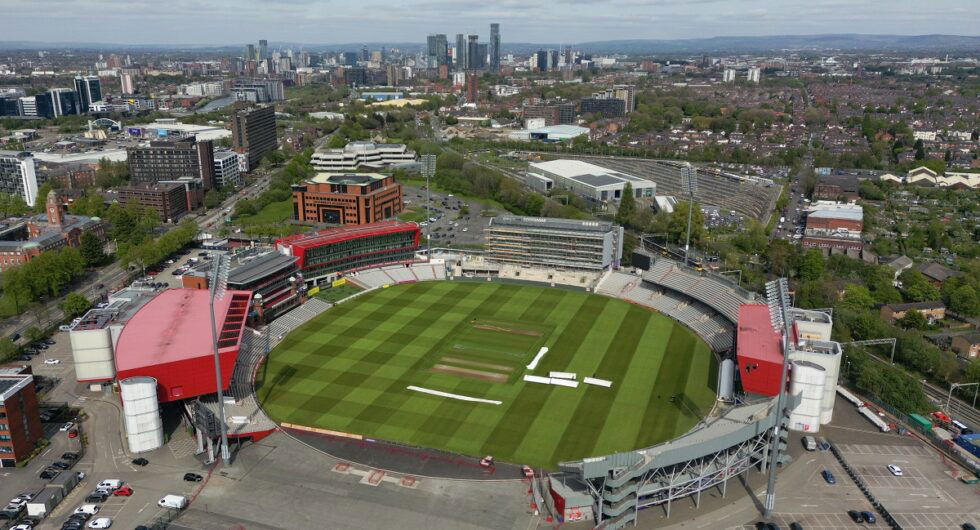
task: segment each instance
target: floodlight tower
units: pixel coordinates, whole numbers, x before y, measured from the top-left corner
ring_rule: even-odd
[[[224,404],[216,322],[215,313],[215,299],[222,300],[226,294],[229,269],[229,258],[225,253],[212,260],[210,284],[210,313],[212,337],[219,419],[221,438],[221,457],[224,465],[230,465],[230,453],[228,444],[227,431],[224,409]]]
[[[436,169],[437,156],[433,154],[426,154],[421,156],[421,171],[426,180],[426,202],[427,222],[431,224],[430,199],[430,178],[434,176]],[[426,255],[428,259],[431,259],[431,230],[426,230],[426,238],[427,250]]]
[[[789,311],[790,307],[789,291],[787,281],[784,277],[766,283],[767,299],[773,328],[781,333],[782,365],[776,409],[775,413],[777,417],[770,441],[767,488],[764,505],[764,516],[769,517],[774,509],[775,501],[775,490],[776,466],[779,457],[782,425],[786,403],[786,382],[789,364],[788,360],[790,329]]]
[[[693,209],[693,202],[697,189],[697,171],[690,163],[686,163],[686,165],[682,168],[681,173],[682,188],[688,193],[689,199],[689,211],[687,227],[687,233],[685,246],[684,261],[685,265],[689,265],[689,249]]]

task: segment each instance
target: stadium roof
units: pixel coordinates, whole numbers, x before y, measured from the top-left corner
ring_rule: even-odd
[[[600,179],[604,178],[608,180],[595,185],[602,185],[625,181],[652,184],[652,181],[614,170],[579,160],[560,159],[543,162],[534,162],[530,164],[531,169],[541,169],[565,178],[576,179],[589,178]]]
[[[390,221],[384,221],[363,225],[337,227],[283,238],[276,241],[277,248],[292,247],[307,249],[353,239],[376,236],[406,231],[418,231],[418,225],[412,222]]]
[[[491,219],[490,226],[509,226],[525,228],[561,230],[586,231],[593,232],[607,232],[613,228],[613,223],[605,221],[583,220],[576,220],[556,218],[508,216],[498,216]]]
[[[270,252],[254,259],[243,263],[229,272],[228,283],[234,285],[245,285],[257,279],[262,278],[274,272],[293,266],[297,261],[296,257],[285,255],[275,252]]]
[[[737,354],[740,359],[778,363],[782,363],[781,342],[781,335],[773,327],[768,306],[759,304],[740,304],[738,314],[737,337]]]
[[[135,313],[123,329],[117,341],[115,359],[117,372],[132,370],[210,355],[213,350],[209,303],[210,291],[202,289],[169,289],[159,294]],[[233,299],[252,296],[249,291],[227,291],[223,298],[215,301],[215,316],[219,330],[225,325]],[[244,320],[237,330],[239,339],[244,326]],[[221,347],[219,342],[219,351],[226,349]]]

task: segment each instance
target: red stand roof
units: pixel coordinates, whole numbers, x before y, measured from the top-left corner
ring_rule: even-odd
[[[746,392],[768,396],[778,395],[783,362],[781,334],[773,329],[768,306],[756,304],[743,304],[739,306],[737,332],[737,356],[740,376],[743,388]]]

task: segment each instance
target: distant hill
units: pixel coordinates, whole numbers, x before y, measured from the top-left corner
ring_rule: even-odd
[[[573,49],[596,53],[665,54],[770,52],[783,50],[802,51],[833,51],[960,52],[980,53],[980,36],[943,35],[939,34],[909,36],[897,35],[845,34],[822,34],[817,35],[733,36],[692,39],[645,39],[598,41],[572,44]],[[0,50],[63,49],[158,51],[186,51],[228,53],[238,53],[244,45],[219,45],[187,44],[181,45],[60,42],[0,41]],[[270,50],[281,48],[305,49],[312,52],[333,51],[358,51],[365,46],[369,49],[398,48],[408,51],[421,50],[425,42],[376,42],[333,44],[319,44],[284,42],[269,42]],[[522,54],[541,49],[559,49],[558,43],[525,43],[504,41],[503,46],[505,52]]]
[[[586,42],[575,45],[576,49],[600,53],[743,53],[784,50],[898,51],[965,51],[980,52],[980,36],[932,35],[905,36],[899,35],[838,34],[814,35],[741,36],[670,40],[625,40]]]

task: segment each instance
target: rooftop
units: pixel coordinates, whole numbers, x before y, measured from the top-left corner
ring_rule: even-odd
[[[264,277],[274,272],[291,267],[296,263],[297,257],[284,255],[277,252],[270,252],[243,263],[230,271],[228,278],[229,285],[246,285],[253,281]]]
[[[186,360],[212,354],[212,344],[209,303],[210,294],[208,290],[198,289],[169,289],[161,293],[139,309],[130,319],[119,336],[116,347],[115,361],[117,372],[138,369],[143,367]],[[225,296],[215,302],[215,317],[219,327],[223,327],[228,319],[233,300],[251,297],[250,291],[227,291]],[[239,339],[243,325],[237,329]],[[229,347],[222,348],[219,342],[219,351]]]
[[[863,207],[853,204],[845,204],[827,201],[817,201],[811,205],[808,211],[808,218],[820,218],[841,219],[863,221]]]
[[[387,176],[377,173],[319,173],[308,181],[319,184],[338,184],[364,186],[376,181],[384,180]]]
[[[5,400],[10,398],[33,381],[33,376],[28,374],[16,375],[11,374],[9,375],[5,374],[0,376],[0,404],[2,404]]]
[[[568,179],[575,180],[594,187],[603,186],[628,182],[650,186],[655,185],[652,181],[578,160],[554,160],[552,161],[531,163],[529,167],[530,171],[536,169],[555,174]]]
[[[941,301],[938,300],[934,301],[929,301],[894,304],[887,304],[883,307],[889,308],[893,311],[899,312],[904,311],[911,310],[934,309],[945,308],[945,304]]]
[[[490,226],[508,226],[526,228],[553,230],[566,230],[596,232],[607,232],[614,228],[614,223],[604,221],[574,220],[558,218],[531,217],[509,216],[498,216],[491,219]]]
[[[364,225],[336,227],[283,238],[276,241],[276,246],[281,249],[287,247],[295,246],[299,248],[310,248],[352,239],[375,236],[405,231],[419,231],[418,225],[412,222],[392,221],[384,221]]]
[[[781,342],[781,335],[773,329],[768,306],[759,304],[740,304],[738,313],[737,336],[737,355],[741,358],[746,360],[751,359],[759,361],[782,363]]]

